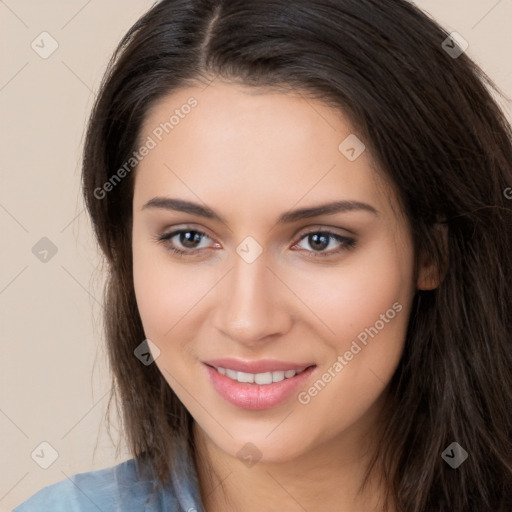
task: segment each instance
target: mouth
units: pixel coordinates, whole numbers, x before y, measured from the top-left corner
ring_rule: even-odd
[[[268,385],[274,383],[280,382],[286,379],[290,379],[303,372],[310,367],[303,368],[296,370],[295,369],[271,371],[259,373],[252,373],[234,370],[235,369],[220,367],[211,367],[219,373],[227,377],[240,383],[246,383],[262,385]]]
[[[281,363],[274,361],[245,362],[230,359],[204,362],[204,366],[211,384],[220,396],[232,405],[242,409],[253,410],[269,409],[287,401],[299,388],[304,387],[317,365],[313,363],[307,364]]]

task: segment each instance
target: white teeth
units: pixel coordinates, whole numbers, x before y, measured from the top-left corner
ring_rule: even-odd
[[[238,372],[230,369],[226,369],[226,376],[234,380],[237,380],[238,374]]]
[[[279,382],[285,379],[294,377],[297,374],[301,373],[305,370],[298,371],[294,370],[281,371],[267,372],[255,374],[228,369],[220,367],[216,367],[218,372],[228,377],[241,383],[255,383],[261,385],[267,385],[273,383]]]
[[[272,372],[267,372],[263,373],[255,374],[254,379],[255,383],[258,384],[262,385],[267,384],[271,384],[272,382]]]
[[[242,372],[238,371],[240,372],[237,372],[237,380],[242,383],[254,383],[255,375],[253,374]]]
[[[275,382],[279,382],[285,379],[285,372],[283,371],[275,371],[273,372],[272,373],[272,381]],[[293,371],[295,375],[295,371],[293,369]]]

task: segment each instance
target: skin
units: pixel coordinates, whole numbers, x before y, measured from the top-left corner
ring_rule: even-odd
[[[424,262],[414,274],[414,254],[410,233],[391,185],[381,176],[367,150],[351,162],[337,148],[355,130],[343,115],[324,104],[303,95],[259,90],[216,80],[209,86],[189,87],[170,94],[150,111],[139,136],[142,142],[192,95],[199,103],[141,162],[136,169],[133,203],[133,261],[135,293],[145,332],[161,352],[155,363],[194,419],[194,433],[200,452],[211,470],[196,457],[202,499],[208,511],[342,511],[378,510],[384,489],[375,476],[364,493],[357,494],[368,457],[378,438],[380,414],[385,404],[388,385],[401,357],[412,300],[417,288],[433,288],[432,269]],[[347,351],[360,332],[376,323],[396,302],[403,308],[307,405],[299,403],[296,395],[274,408],[255,412],[240,409],[222,399],[211,385],[202,361],[225,356],[249,360],[270,359],[317,364],[305,391]],[[324,215],[281,225],[275,223],[283,212],[340,200],[359,201],[371,205],[378,213],[361,210]],[[143,206],[158,195],[205,204],[224,218],[226,223],[183,212]],[[196,244],[198,256],[177,256],[168,249],[172,246],[191,251],[177,235],[165,244],[156,239],[179,228],[206,233]],[[254,238],[264,251],[254,262],[248,264],[235,250],[248,235]],[[320,250],[305,233],[327,231],[356,240],[351,249],[330,237]],[[250,468],[236,454],[249,442],[257,447],[262,458]],[[325,257],[313,256],[321,251],[331,253]]]

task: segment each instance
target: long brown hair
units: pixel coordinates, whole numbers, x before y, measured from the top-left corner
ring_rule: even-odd
[[[196,80],[217,77],[253,86],[275,86],[300,90],[344,112],[361,133],[370,152],[395,188],[411,227],[417,258],[422,255],[445,266],[445,276],[438,289],[418,292],[414,299],[403,356],[389,387],[393,404],[383,430],[378,456],[383,465],[390,493],[399,511],[414,512],[447,511],[510,512],[512,506],[512,150],[511,128],[490,92],[498,88],[464,52],[457,57],[446,48],[447,32],[410,2],[400,0],[163,0],[142,17],[126,34],[112,58],[90,119],[83,157],[83,193],[98,241],[108,263],[109,274],[105,294],[105,328],[113,379],[113,393],[119,400],[127,439],[133,456],[153,467],[161,483],[168,479],[174,444],[184,438],[193,451],[192,418],[154,364],[145,367],[133,354],[145,337],[134,294],[132,269],[131,232],[134,169],[119,180],[119,169],[131,158],[147,111],[164,96]],[[454,440],[470,454],[457,469],[452,469],[440,455]],[[437,228],[441,222],[448,228],[447,242],[444,247]],[[450,38],[448,48],[459,48]]]

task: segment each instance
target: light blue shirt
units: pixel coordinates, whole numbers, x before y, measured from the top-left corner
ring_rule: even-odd
[[[172,482],[165,488],[156,490],[156,479],[140,474],[137,460],[131,459],[111,468],[77,474],[70,478],[45,487],[12,511],[15,512],[205,512],[200,497],[196,471],[191,457],[183,447],[177,446],[177,457],[181,471],[172,475]]]

